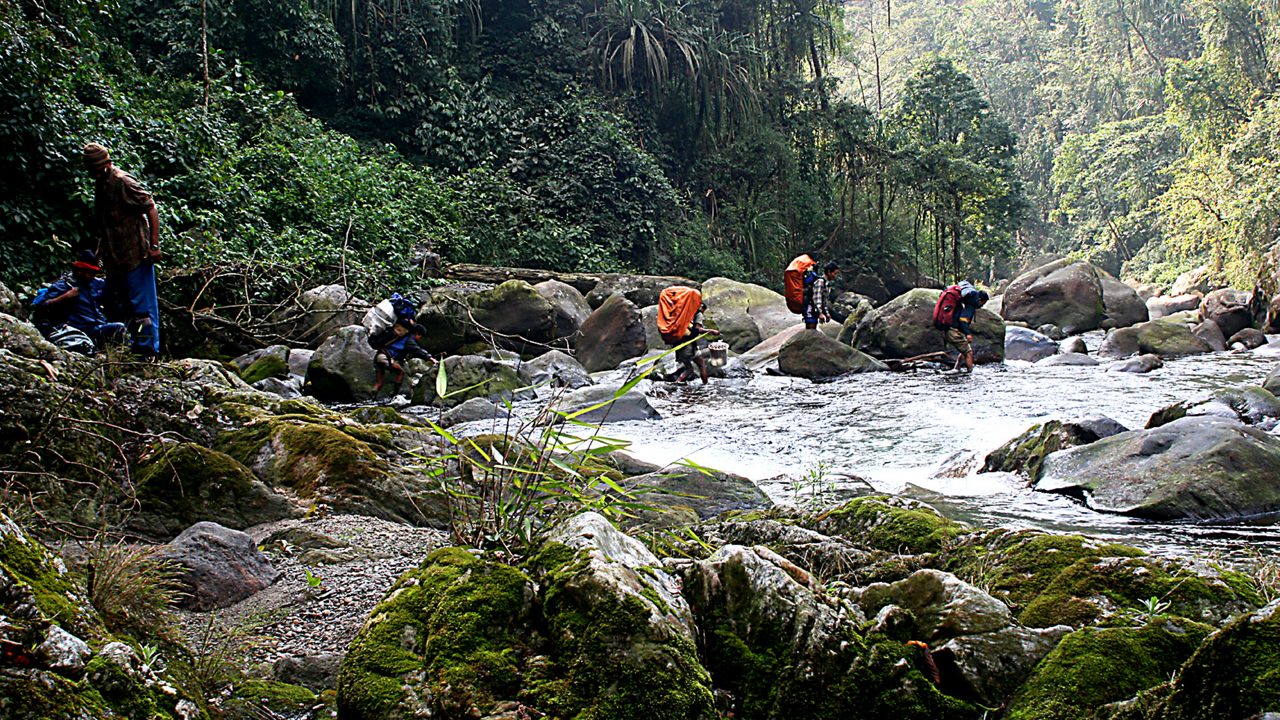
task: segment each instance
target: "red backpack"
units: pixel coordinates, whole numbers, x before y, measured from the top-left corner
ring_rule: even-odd
[[[962,303],[962,293],[959,285],[953,285],[946,288],[941,294],[935,306],[932,316],[934,327],[940,330],[946,330],[951,328]]]

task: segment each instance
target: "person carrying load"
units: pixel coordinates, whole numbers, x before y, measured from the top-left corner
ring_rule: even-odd
[[[828,261],[820,274],[816,269],[817,261],[808,254],[802,254],[791,261],[784,274],[784,295],[789,311],[802,315],[806,329],[816,329],[820,323],[830,321],[830,300],[828,296],[828,284],[839,274],[840,266],[835,260]]]
[[[706,308],[700,292],[696,289],[682,286],[673,286],[665,289],[659,294],[657,324],[662,340],[669,346],[677,346],[702,334],[720,336],[720,331],[706,328],[703,324],[703,312]],[[685,382],[697,375],[704,385],[709,381],[705,358],[698,351],[696,342],[688,342],[676,350],[675,357],[682,370],[676,377],[676,382]]]
[[[978,309],[988,301],[989,295],[985,291],[979,290],[966,280],[945,289],[936,304],[933,313],[933,323],[936,328],[944,332],[944,346],[949,345],[955,347],[960,354],[953,369],[959,370],[961,362],[965,362],[966,372],[972,372],[974,364],[972,324]]]
[[[32,304],[33,322],[43,335],[60,346],[88,354],[100,349],[107,343],[123,343],[127,338],[126,325],[118,322],[108,322],[101,307],[106,290],[104,280],[98,277],[102,269],[95,253],[90,250],[83,250],[71,265],[71,271],[38,292]]]

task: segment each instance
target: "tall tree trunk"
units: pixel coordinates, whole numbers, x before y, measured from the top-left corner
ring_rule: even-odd
[[[204,88],[203,93],[203,107],[207,111],[209,103],[211,83],[209,74],[208,47],[207,37],[208,33],[207,12],[207,0],[201,0],[201,43],[203,84]]]

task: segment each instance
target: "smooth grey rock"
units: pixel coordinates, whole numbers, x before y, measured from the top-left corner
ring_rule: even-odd
[[[1087,345],[1083,337],[1075,336],[1061,341],[1059,347],[1059,352],[1063,353],[1088,354]]]
[[[577,360],[565,353],[557,350],[551,350],[523,364],[529,382],[534,385],[575,389],[590,386],[593,382],[588,372]]]
[[[752,510],[771,507],[772,503],[766,494],[747,478],[728,473],[716,472],[707,473],[681,465],[671,465],[657,472],[627,478],[623,484],[636,492],[639,502],[664,508],[691,508],[699,518],[711,518],[732,510]]]
[[[274,377],[265,378],[252,384],[252,388],[265,392],[271,393],[285,399],[293,399],[302,397],[303,379],[297,376],[292,375],[285,379]]]
[[[1209,347],[1211,351],[1220,352],[1226,350],[1228,345],[1226,339],[1217,323],[1210,320],[1205,320],[1197,325],[1192,329],[1193,334],[1204,342]]]
[[[1203,313],[1206,320],[1210,320],[1218,324],[1224,335],[1229,338],[1242,330],[1253,326],[1254,320],[1250,305],[1250,293],[1243,291],[1239,291],[1228,288],[1222,288],[1208,293],[1204,298]]]
[[[915,618],[916,637],[929,642],[960,636],[992,632],[1014,625],[1014,620],[1008,606],[985,592],[948,573],[931,569],[917,571],[905,579],[891,584],[875,583],[863,589],[858,597],[863,613],[871,617],[889,604],[909,610]]]
[[[1252,350],[1266,345],[1268,341],[1264,333],[1255,328],[1245,328],[1232,335],[1226,344],[1229,346],[1234,346],[1238,343],[1246,349]]]
[[[1158,355],[1150,354],[1145,354],[1139,356],[1113,362],[1106,368],[1107,372],[1148,373],[1163,367],[1163,361]]]
[[[1028,326],[1037,327],[1046,323],[1057,324],[1068,336],[1099,328],[1106,316],[1102,280],[1096,268],[1086,262],[1075,262],[1064,259],[1035,269],[1016,278],[1005,292],[1002,311],[1004,319],[1026,322]]]
[[[554,408],[557,412],[571,414],[604,403],[608,403],[575,417],[579,421],[598,424],[603,423],[661,419],[660,414],[652,406],[642,392],[634,388],[618,398],[613,398],[620,386],[608,385],[598,385],[581,388],[565,395],[555,403]],[[559,416],[550,419],[555,421]]]
[[[1211,351],[1211,347],[1193,333],[1187,325],[1166,319],[1151,321],[1127,328],[1122,328],[1109,332],[1098,351],[1098,357],[1116,359],[1138,354],[1154,354],[1165,358],[1207,353]]]
[[[572,286],[555,280],[548,280],[532,286],[538,293],[549,302],[552,308],[556,339],[574,337],[582,324],[591,313],[591,309],[582,293]]]
[[[753,371],[761,371],[770,366],[776,366],[781,347],[794,336],[805,331],[805,327],[801,323],[771,337],[740,356],[740,360],[744,366]]]
[[[309,365],[306,378],[309,394],[320,400],[328,402],[351,402],[372,398],[375,380],[374,351],[368,341],[368,330],[361,325],[351,325],[335,330],[315,352]]]
[[[199,611],[226,607],[250,596],[274,583],[280,574],[261,553],[250,535],[209,522],[200,522],[188,528],[158,553],[162,558],[171,561],[181,568],[177,579],[187,590],[180,604],[186,608]]]
[[[1055,341],[1060,341],[1066,338],[1066,334],[1061,328],[1054,324],[1050,323],[1046,323],[1039,326],[1035,331]]]
[[[888,370],[887,366],[878,360],[819,332],[807,331],[792,335],[779,349],[779,370],[786,375],[811,379],[820,379],[836,377],[850,373],[870,372]]]
[[[354,295],[341,285],[334,284],[313,288],[302,293],[298,298],[297,307],[281,318],[281,334],[293,340],[312,347],[317,347],[340,328],[360,324],[364,315],[372,307],[370,303]]]
[[[1063,353],[1047,357],[1035,363],[1038,366],[1096,366],[1100,364],[1098,360],[1090,355],[1071,352],[1073,353]]]
[[[1280,415],[1280,399],[1264,387],[1244,386],[1217,390],[1205,398],[1176,403],[1153,414],[1147,425],[1148,429],[1164,425],[1183,417],[1211,416],[1234,420],[1251,425],[1263,425],[1273,423]]]
[[[465,423],[489,420],[504,420],[511,417],[504,404],[487,398],[476,397],[468,400],[442,413],[440,424],[446,428]]]
[[[1151,321],[1186,311],[1194,311],[1199,309],[1203,301],[1202,296],[1197,294],[1181,294],[1181,295],[1150,298],[1146,303]]]
[[[618,293],[609,297],[589,316],[580,329],[576,346],[578,360],[589,373],[614,369],[624,360],[644,354],[648,344],[642,316],[637,306]]]
[[[1149,313],[1146,303],[1135,290],[1108,273],[1104,270],[1096,269],[1102,285],[1105,317],[1103,323],[1108,327],[1126,327],[1150,320]]]
[[[276,660],[272,667],[272,675],[276,681],[305,687],[317,693],[335,688],[338,670],[343,655],[336,653],[324,653],[315,655],[283,655]]]
[[[785,299],[778,293],[760,286],[722,278],[711,278],[702,284],[703,299],[707,306],[706,316],[709,324],[721,331],[723,340],[736,352],[744,352],[766,339],[802,321],[787,309]]]
[[[1024,474],[1031,483],[1038,480],[1045,457],[1062,449],[1085,445],[1128,430],[1109,418],[1099,416],[1092,418],[1064,421],[1052,420],[1036,425],[988,454],[979,472],[1015,472]]]
[[[668,347],[663,339],[657,326],[658,306],[652,305],[640,309],[640,312],[646,335],[646,346],[648,350],[662,350]]]
[[[1037,491],[1064,493],[1083,498],[1087,505],[1096,510],[1160,520],[1185,519],[1232,519],[1280,510],[1280,476],[1274,469],[1280,466],[1280,439],[1232,420],[1214,417],[1185,417],[1153,429],[1123,433],[1083,446],[1051,454],[1044,462],[1041,480],[1034,486]]]
[[[1044,358],[1057,354],[1059,350],[1058,344],[1048,337],[1027,328],[1012,326],[1007,326],[1005,337],[1005,359],[1033,363]]]
[[[600,275],[600,280],[587,294],[586,298],[589,306],[593,309],[598,309],[614,294],[619,294],[637,307],[645,307],[657,304],[659,295],[663,289],[674,285],[678,285],[700,289],[701,284],[690,279],[677,276],[655,276],[605,273]]]

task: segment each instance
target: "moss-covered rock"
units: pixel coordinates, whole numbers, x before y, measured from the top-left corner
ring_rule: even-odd
[[[1100,439],[1095,432],[1077,423],[1051,420],[1034,426],[988,455],[980,472],[1004,471],[1024,474],[1032,482],[1038,479],[1044,458],[1053,452],[1090,443]]]
[[[1208,638],[1184,665],[1173,682],[1171,694],[1155,720],[1206,720],[1254,717],[1261,713],[1280,711],[1280,601],[1275,601],[1259,611],[1238,617]]]
[[[479,559],[461,548],[446,548],[432,553],[422,566],[403,575],[369,617],[342,662],[338,677],[338,706],[340,715],[363,719],[398,718],[423,713],[445,717],[479,717],[490,713],[502,700],[514,700],[520,695],[522,674],[540,639],[529,633],[534,595],[532,581],[516,568]]]
[[[1024,624],[1036,627],[1064,624],[1076,626],[1097,623],[1118,613],[1135,611],[1153,597],[1169,604],[1167,612],[1205,622],[1219,622],[1232,615],[1256,607],[1256,597],[1240,583],[1233,583],[1220,577],[1205,577],[1152,558],[1122,557],[1080,559],[1059,573],[1038,596],[1027,604],[1019,618]]]
[[[1190,655],[1212,629],[1207,626],[1183,619],[1157,619],[1141,628],[1085,628],[1068,635],[1042,662],[1011,702],[1007,717],[1011,720],[1076,720],[1090,717],[1102,705],[1128,698],[1165,680]],[[1212,717],[1244,717],[1244,715],[1224,714]]]
[[[520,351],[551,342],[557,336],[556,311],[551,302],[527,282],[520,280],[508,280],[493,288],[476,293],[469,298],[472,318],[481,326],[481,333],[489,332],[496,333],[495,341],[504,347]]]
[[[931,319],[933,309],[941,293],[937,290],[916,288],[875,309],[864,317],[857,329],[854,347],[877,358],[907,358],[922,354],[943,350],[943,334],[933,327]],[[1001,362],[1004,358],[1005,326],[1001,317],[985,309],[978,309],[973,326],[975,360],[979,363]]]
[[[228,455],[191,443],[165,445],[133,474],[139,512],[130,519],[130,527],[135,531],[154,538],[172,538],[194,523],[207,520],[235,529],[286,518],[299,513],[286,498],[273,492],[242,464]]]
[[[311,709],[318,704],[319,697],[309,689],[300,686],[279,682],[252,680],[234,686],[232,695],[222,705],[222,720],[259,720],[264,717],[279,718],[307,718],[312,717]]]
[[[289,368],[287,356],[282,357],[278,354],[264,354],[239,373],[241,378],[249,385],[269,377],[286,377],[289,373]]]
[[[809,518],[804,525],[824,534],[841,536],[861,546],[903,554],[912,554],[937,552],[953,539],[967,532],[967,526],[944,517],[933,508],[923,503],[902,497],[878,495],[858,498]]]
[[[438,397],[436,372],[422,375],[413,387],[412,397],[415,404],[435,404],[441,407],[451,408],[473,398],[508,399],[521,400],[534,398],[534,392],[511,365],[475,355],[451,356],[444,361],[447,384],[447,389],[444,397]]]

